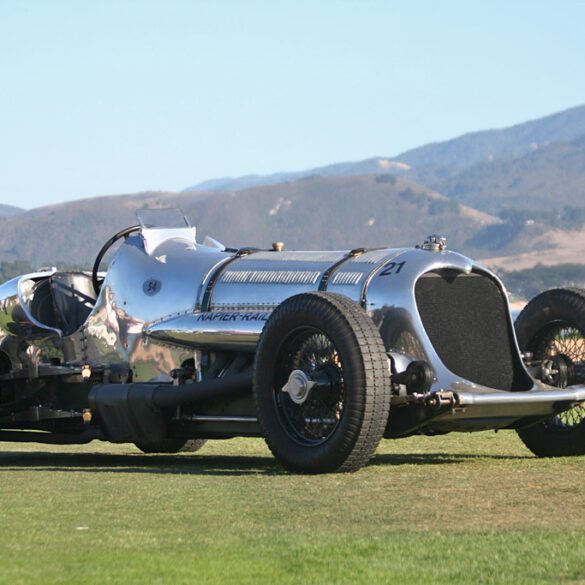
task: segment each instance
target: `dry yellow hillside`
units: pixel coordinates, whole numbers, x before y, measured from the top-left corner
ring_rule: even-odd
[[[585,229],[577,231],[547,230],[534,239],[534,250],[516,255],[494,257],[482,260],[483,264],[491,268],[509,271],[531,268],[538,264],[547,265],[553,265],[569,263],[585,264]]]

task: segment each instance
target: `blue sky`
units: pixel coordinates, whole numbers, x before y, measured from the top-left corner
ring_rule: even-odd
[[[211,177],[292,170],[379,155],[394,155],[409,148],[479,129],[510,125],[585,103],[585,1],[413,1],[276,1],[118,0],[114,1],[0,0],[0,202],[29,208],[83,197],[148,190],[178,190]]]

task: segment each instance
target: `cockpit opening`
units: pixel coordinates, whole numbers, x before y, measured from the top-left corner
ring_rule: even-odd
[[[32,317],[45,326],[60,329],[64,335],[70,335],[82,326],[88,317],[96,301],[96,295],[92,283],[92,279],[89,274],[82,272],[57,272],[36,283],[32,292],[29,308]]]

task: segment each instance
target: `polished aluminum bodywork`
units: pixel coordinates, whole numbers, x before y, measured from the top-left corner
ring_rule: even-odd
[[[51,276],[57,271],[52,269],[29,274],[12,279],[0,285],[0,334],[18,336],[28,339],[41,339],[53,336],[61,336],[59,329],[45,325],[36,319],[31,312],[31,304],[36,286],[45,279]]]
[[[427,245],[421,248],[326,251],[227,250],[213,239],[208,246],[195,242],[195,229],[181,224],[177,229],[143,225],[141,232],[125,241],[114,256],[91,314],[74,333],[67,335],[38,321],[30,311],[30,301],[36,284],[54,274],[54,269],[20,277],[0,286],[0,348],[16,368],[22,360],[22,349],[14,338],[34,346],[36,339],[51,340],[64,354],[66,363],[126,372],[134,382],[169,381],[171,371],[193,358],[198,363],[203,351],[254,351],[263,327],[275,307],[292,295],[320,290],[342,294],[362,305],[378,326],[399,316],[414,342],[408,347],[386,345],[395,372],[403,371],[411,361],[423,360],[432,366],[434,374],[429,393],[453,393],[452,408],[432,419],[435,430],[474,430],[482,425],[491,428],[503,427],[522,417],[551,414],[585,398],[584,388],[553,390],[535,380],[530,389],[514,392],[493,390],[457,376],[442,363],[423,326],[415,299],[415,284],[425,273],[447,269],[466,274],[473,272],[493,280],[505,298],[505,289],[495,275],[466,257],[445,249],[444,245]],[[514,329],[508,312],[507,322],[493,325]]]
[[[201,350],[248,351],[254,351],[259,340],[262,329],[271,314],[269,311],[212,311],[206,312],[196,311],[182,314],[148,325],[144,329],[145,334],[148,338],[160,341]]]

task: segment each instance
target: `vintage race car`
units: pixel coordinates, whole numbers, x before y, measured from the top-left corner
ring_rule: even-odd
[[[310,473],[356,470],[368,461],[382,438],[491,429],[516,429],[538,455],[543,451],[531,445],[530,433],[571,412],[585,399],[584,385],[567,386],[570,374],[555,388],[538,380],[548,366],[546,351],[528,357],[528,369],[518,348],[504,287],[494,274],[462,255],[447,250],[443,238],[429,237],[420,247],[405,249],[356,249],[341,251],[285,251],[279,242],[270,249],[227,248],[209,237],[197,244],[195,230],[177,210],[141,210],[138,224],[115,235],[99,252],[92,274],[48,269],[19,277],[0,286],[0,440],[74,444],[98,439],[134,443],[143,451],[164,453],[198,449],[206,439],[261,435],[283,466],[292,471]],[[585,439],[558,431],[576,453],[585,453]],[[122,241],[103,274],[98,271],[105,252],[118,240]],[[568,355],[562,361],[573,372]]]

